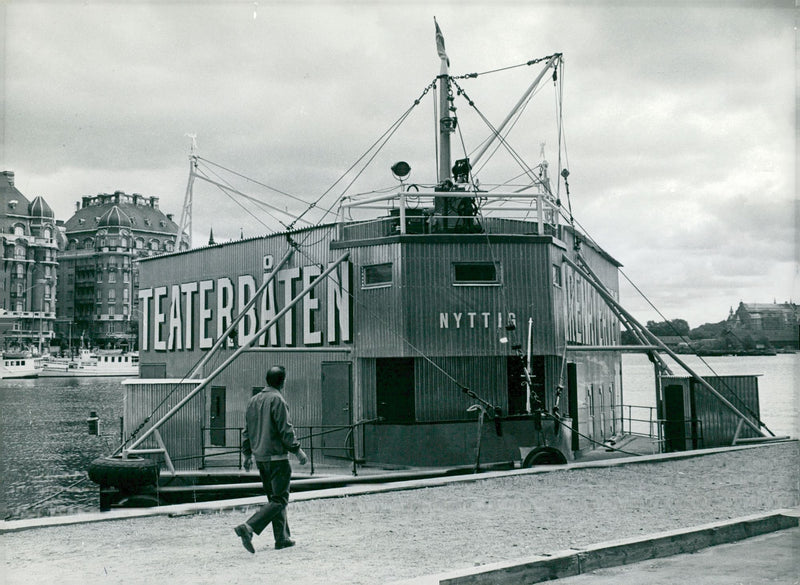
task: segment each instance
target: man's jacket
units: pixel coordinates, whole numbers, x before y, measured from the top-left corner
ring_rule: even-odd
[[[293,427],[290,421],[287,404],[281,393],[276,389],[268,386],[249,400],[246,412],[246,427],[243,433],[243,442],[242,449],[244,456],[248,457],[252,454],[255,460],[264,462],[272,460],[285,459],[288,452],[297,453],[300,448],[300,444],[295,435]]]

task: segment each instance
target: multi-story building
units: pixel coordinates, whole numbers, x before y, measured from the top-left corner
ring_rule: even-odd
[[[752,336],[754,340],[768,343],[776,348],[795,349],[800,349],[800,311],[797,305],[791,302],[783,303],[740,303],[735,313],[732,308],[728,321],[733,332],[740,334],[744,333]]]
[[[38,350],[47,349],[54,334],[54,323],[56,316],[56,296],[58,264],[57,257],[60,235],[52,209],[40,195],[29,201],[15,186],[13,171],[3,171],[0,178],[0,237],[3,268],[0,284],[0,308],[5,322],[2,343],[5,348],[34,348]]]
[[[118,191],[112,194],[101,194],[83,197],[74,215],[64,223],[66,246],[59,256],[61,272],[57,326],[58,335],[64,340],[70,340],[73,347],[80,343],[97,345],[103,347],[136,347],[139,311],[137,298],[138,276],[137,259],[176,250],[175,241],[178,227],[170,214],[165,214],[159,209],[158,198]],[[188,249],[188,240],[184,235],[178,249]]]

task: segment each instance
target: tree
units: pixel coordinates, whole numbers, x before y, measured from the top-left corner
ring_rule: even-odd
[[[650,321],[647,322],[646,327],[649,331],[659,337],[668,336],[688,336],[690,329],[688,322],[682,319],[672,319],[674,320],[660,322]]]

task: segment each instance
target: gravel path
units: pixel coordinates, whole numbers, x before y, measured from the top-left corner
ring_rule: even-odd
[[[377,584],[610,540],[690,526],[800,505],[800,442],[791,442],[667,462],[624,465],[605,469],[573,469],[398,492],[292,503],[288,513],[297,547],[280,551],[272,550],[271,529],[255,539],[256,555],[245,552],[232,528],[249,516],[249,512],[235,511],[179,517],[154,517],[32,530],[0,536],[3,566],[0,584],[57,583],[61,584],[166,583],[173,585],[262,583],[304,585]]]

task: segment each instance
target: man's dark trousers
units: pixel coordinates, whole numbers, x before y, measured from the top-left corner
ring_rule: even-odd
[[[291,468],[288,459],[264,462],[256,461],[264,489],[268,497],[268,503],[261,507],[247,522],[256,534],[261,534],[268,524],[272,523],[274,536],[276,545],[290,540],[290,532],[287,520],[286,508],[288,504],[290,488]]]

